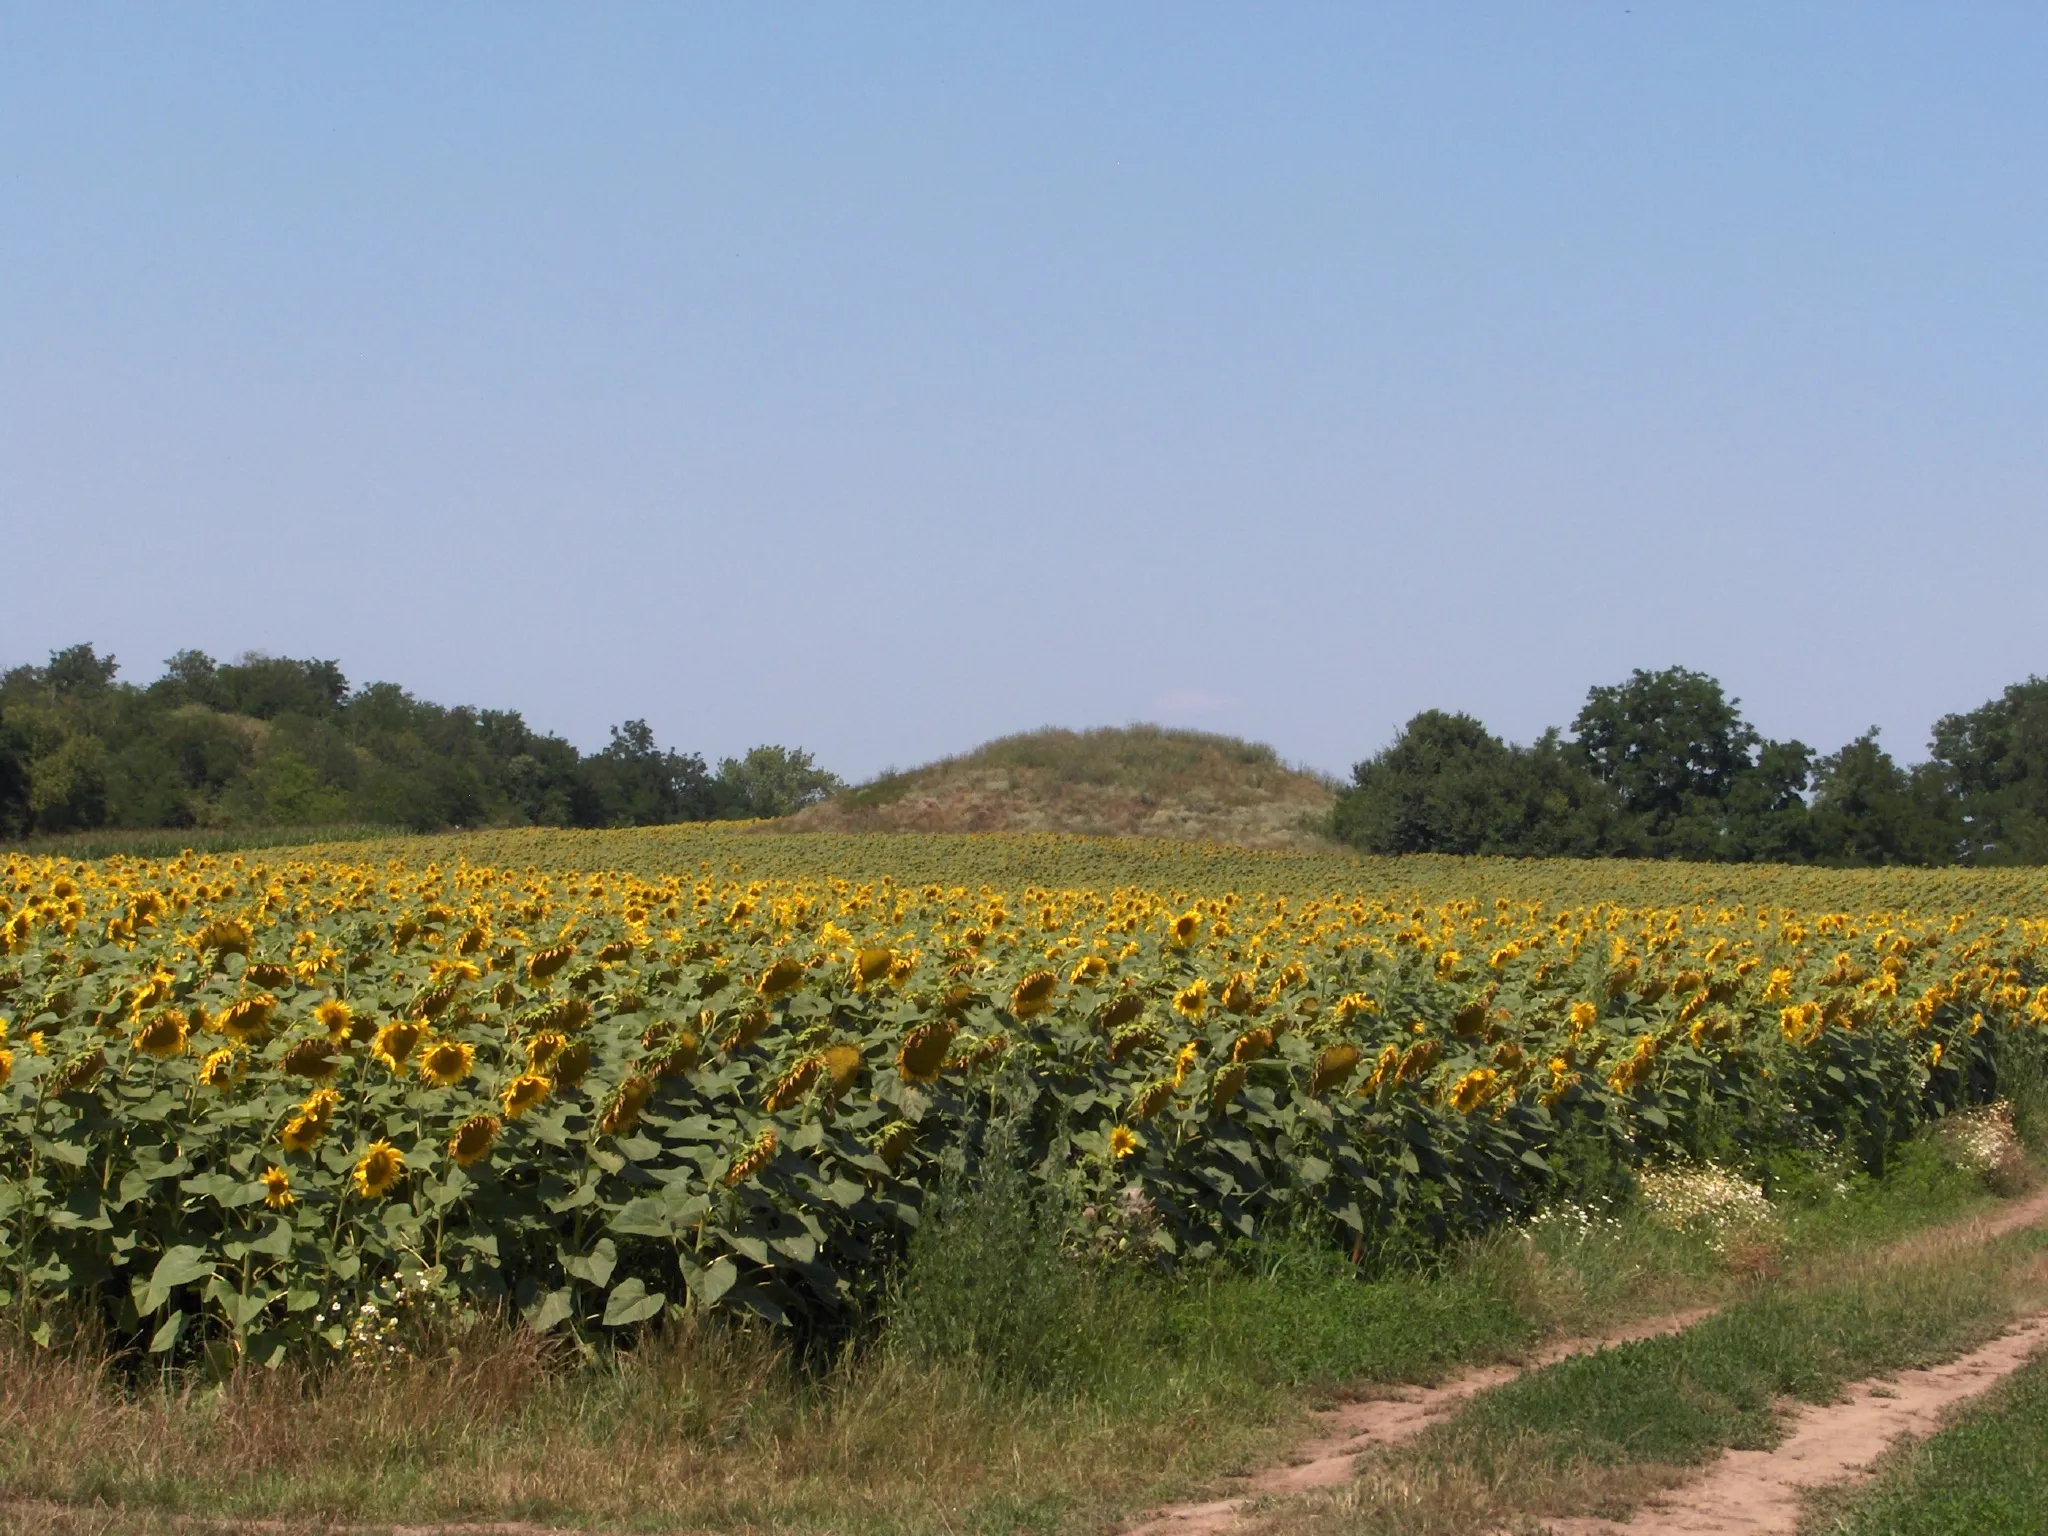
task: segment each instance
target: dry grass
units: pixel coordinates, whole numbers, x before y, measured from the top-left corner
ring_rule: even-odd
[[[1608,1395],[1637,1431],[1655,1435],[1658,1405],[1629,1389],[1643,1379],[1619,1369],[1619,1351],[1558,1367],[1581,1378],[1554,1403],[1530,1393],[1525,1414],[1482,1399],[1411,1447],[1363,1461],[1353,1483],[1301,1499],[1273,1502],[1246,1524],[1250,1536],[1537,1536],[1549,1516],[1625,1518],[1652,1495],[1684,1483],[1724,1445],[1757,1443],[1746,1413],[1713,1408],[1725,1417],[1719,1427],[1687,1425],[1697,1443],[1688,1454],[1660,1457],[1630,1454],[1623,1442],[1579,1444],[1576,1419],[1598,1417]],[[2011,1318],[2048,1307],[2048,1274],[2034,1233],[1973,1244],[1964,1232],[1950,1232],[1943,1243],[1924,1236],[1883,1251],[1859,1247],[1808,1259],[1787,1280],[1758,1282],[1729,1312],[1698,1329],[1692,1342],[1651,1344],[1691,1374],[1676,1395],[1722,1391],[1742,1374],[1738,1358],[1746,1352],[1790,1356],[1811,1348],[1820,1372],[1798,1394],[1823,1399],[1834,1392],[1830,1368],[1860,1376],[1963,1352],[1999,1332]],[[1910,1302],[1911,1324],[1878,1341],[1857,1336],[1900,1297]],[[1611,1387],[1602,1381],[1602,1362],[1615,1363]],[[1532,1375],[1508,1392],[1537,1383]]]
[[[102,1504],[158,1515],[258,1515],[295,1522],[509,1519],[604,1529],[834,1530],[968,1530],[1086,1524],[1263,1451],[1274,1413],[1161,1382],[1161,1410],[1137,1418],[1088,1402],[1022,1399],[985,1388],[964,1373],[914,1366],[886,1355],[805,1377],[764,1336],[684,1327],[608,1364],[566,1368],[528,1333],[500,1330],[469,1336],[449,1358],[385,1371],[316,1375],[290,1371],[243,1373],[210,1390],[125,1389],[90,1355],[11,1350],[0,1362],[0,1483],[12,1499],[74,1507]],[[74,1517],[48,1508],[34,1517],[54,1532]]]
[[[1209,841],[1261,848],[1332,847],[1320,831],[1334,802],[1334,787],[1320,776],[1284,765],[1270,747],[1207,733],[1142,726],[1081,731],[1049,729],[996,740],[970,753],[905,772],[889,774],[775,825],[775,831],[866,832],[1051,832]]]

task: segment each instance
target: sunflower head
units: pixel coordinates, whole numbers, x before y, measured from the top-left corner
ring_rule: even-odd
[[[220,1091],[225,1091],[241,1078],[246,1068],[246,1058],[242,1052],[231,1046],[214,1050],[205,1057],[199,1072],[199,1081],[208,1087]]]
[[[868,947],[858,950],[851,964],[852,978],[854,985],[859,988],[887,978],[896,958],[895,951],[886,947]]]
[[[336,1043],[340,1043],[350,1038],[353,1013],[349,1004],[342,1000],[330,998],[320,1003],[314,1010],[314,1018],[317,1024],[325,1030],[330,1040]]]
[[[1198,977],[1175,993],[1172,1006],[1175,1012],[1188,1019],[1200,1019],[1207,1011],[1209,1000],[1209,988],[1206,979]]]
[[[853,1086],[864,1063],[864,1056],[858,1047],[843,1042],[829,1047],[822,1054],[823,1066],[830,1080],[829,1093],[835,1100],[843,1095]]]
[[[529,1071],[513,1078],[502,1090],[500,1097],[507,1119],[517,1119],[543,1102],[549,1095],[553,1086],[550,1078],[543,1074]]]
[[[1347,1043],[1339,1043],[1324,1050],[1318,1057],[1312,1071],[1309,1089],[1311,1096],[1319,1097],[1347,1080],[1362,1058],[1362,1053],[1357,1046]]]
[[[616,1136],[625,1134],[633,1129],[653,1092],[654,1084],[652,1078],[636,1073],[624,1080],[608,1102],[600,1118],[600,1129],[604,1134]]]
[[[469,1168],[487,1157],[502,1126],[498,1117],[488,1114],[478,1114],[467,1119],[458,1128],[448,1144],[451,1157],[460,1167]]]
[[[898,1071],[909,1082],[928,1083],[936,1080],[943,1066],[947,1050],[956,1032],[956,1026],[946,1019],[918,1025],[905,1036],[897,1058]]]
[[[327,1082],[336,1075],[338,1065],[332,1054],[334,1047],[333,1042],[325,1037],[311,1037],[295,1042],[286,1052],[279,1062],[280,1069],[289,1074],[302,1077],[317,1083]]]
[[[265,1187],[265,1205],[273,1210],[283,1211],[295,1204],[296,1198],[292,1191],[290,1175],[286,1169],[273,1164],[266,1168],[260,1180]]]
[[[529,1072],[546,1072],[569,1043],[567,1036],[559,1031],[544,1028],[527,1039],[526,1050]]]
[[[146,1023],[133,1038],[133,1049],[157,1059],[166,1059],[181,1054],[186,1048],[190,1030],[188,1017],[176,1010],[167,1010]]]
[[[1109,1132],[1108,1149],[1113,1159],[1122,1160],[1140,1151],[1144,1144],[1142,1138],[1127,1125],[1118,1124]]]
[[[1010,1011],[1016,1019],[1023,1020],[1044,1012],[1050,1007],[1058,984],[1058,975],[1050,970],[1040,970],[1031,973],[1020,980],[1013,989],[1010,1000]]]
[[[418,1068],[420,1077],[435,1087],[449,1087],[459,1083],[469,1075],[473,1067],[475,1048],[468,1043],[444,1039],[434,1043],[421,1055]]]
[[[1453,1107],[1463,1114],[1471,1114],[1493,1098],[1498,1091],[1498,1073],[1490,1068],[1481,1068],[1469,1072],[1457,1080],[1450,1090],[1449,1099]]]
[[[388,1142],[379,1141],[372,1144],[357,1161],[352,1173],[352,1182],[358,1194],[367,1199],[381,1198],[404,1177],[406,1166],[404,1158],[397,1148]]]
[[[409,1057],[426,1033],[427,1024],[416,1020],[393,1020],[379,1029],[373,1039],[372,1054],[393,1073],[402,1072]]]
[[[214,1019],[215,1027],[240,1044],[256,1044],[267,1036],[271,1017],[277,1005],[276,997],[266,993],[239,999],[225,1007]]]
[[[1176,947],[1185,947],[1192,942],[1199,933],[1202,923],[1202,917],[1199,911],[1191,909],[1174,919],[1169,930],[1169,941]]]
[[[759,979],[756,990],[763,1000],[772,1002],[796,991],[805,977],[806,969],[802,962],[790,956],[783,956],[766,968]]]

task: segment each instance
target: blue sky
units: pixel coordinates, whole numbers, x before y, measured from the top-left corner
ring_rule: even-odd
[[[1777,4],[743,6],[0,6],[0,664],[89,637],[143,681],[177,647],[322,656],[437,700],[509,706],[589,747],[627,715],[712,756],[782,740],[857,778],[1030,726],[1158,719],[1263,738],[1289,758],[1340,771],[1428,705],[1470,710],[1513,739],[1570,719],[1590,684],[1677,662],[1719,675],[1764,731],[1830,749],[1874,722],[1903,758],[1920,757],[1930,722],[2048,665],[2048,8]]]

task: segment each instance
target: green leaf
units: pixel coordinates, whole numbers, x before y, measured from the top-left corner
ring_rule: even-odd
[[[582,1256],[563,1255],[564,1271],[573,1277],[584,1280],[601,1290],[608,1284],[617,1262],[616,1245],[608,1238],[600,1238],[590,1253]]]
[[[204,1257],[203,1249],[183,1245],[167,1250],[152,1272],[137,1309],[145,1316],[153,1314],[165,1305],[175,1287],[212,1277],[215,1266]]]
[[[548,1332],[572,1315],[572,1295],[567,1287],[543,1294],[536,1303],[525,1312],[524,1321],[536,1332]]]
[[[738,1270],[729,1258],[721,1258],[712,1264],[696,1271],[688,1276],[689,1289],[706,1308],[714,1305],[731,1289],[738,1279]]]
[[[158,1354],[171,1350],[185,1330],[189,1315],[181,1310],[172,1314],[154,1333],[148,1347],[149,1353]]]
[[[646,1321],[658,1315],[666,1304],[664,1293],[647,1291],[643,1281],[637,1277],[629,1277],[611,1291],[603,1318],[603,1325],[609,1327],[622,1327]]]

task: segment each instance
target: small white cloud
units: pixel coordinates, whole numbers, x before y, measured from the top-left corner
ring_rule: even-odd
[[[1180,689],[1170,691],[1155,698],[1150,705],[1151,710],[1162,715],[1206,715],[1220,713],[1234,706],[1238,701],[1233,697],[1197,689]]]

